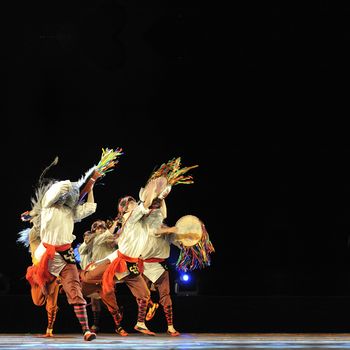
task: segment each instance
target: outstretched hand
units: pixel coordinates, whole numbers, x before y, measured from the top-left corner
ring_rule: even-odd
[[[169,227],[167,226],[163,226],[157,230],[156,233],[158,235],[167,235],[175,233],[175,234],[178,232],[178,228],[175,226]]]

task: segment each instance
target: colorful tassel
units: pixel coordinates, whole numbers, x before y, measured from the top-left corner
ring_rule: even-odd
[[[80,181],[82,187],[80,191],[79,202],[82,203],[84,199],[87,194],[91,189],[94,183],[99,179],[105,176],[106,173],[112,171],[112,168],[120,161],[116,158],[123,154],[122,148],[116,148],[115,150],[106,148],[107,149],[102,149],[102,153],[101,158],[98,164],[89,170],[86,174]],[[82,184],[86,183],[83,187],[82,185]]]
[[[110,168],[114,168],[119,161],[117,158],[125,153],[122,152],[122,148],[116,148],[115,150],[106,148],[107,149],[102,149],[102,153],[101,158],[95,169],[97,171],[101,174],[104,175],[108,172],[114,170]]]
[[[178,259],[176,263],[176,269],[184,272],[193,270],[198,269],[202,269],[211,265],[211,258],[210,254],[215,252],[212,242],[211,243],[207,230],[202,222],[202,238],[198,243],[191,247],[182,246]]]
[[[198,167],[198,165],[194,165],[189,167],[185,167],[181,168],[181,157],[170,159],[167,163],[163,163],[159,168],[159,169],[153,172],[149,180],[149,181],[162,176],[167,178],[169,184],[173,186],[179,184],[191,184],[194,182],[192,176],[188,175],[189,176],[184,176],[185,173],[194,168]]]

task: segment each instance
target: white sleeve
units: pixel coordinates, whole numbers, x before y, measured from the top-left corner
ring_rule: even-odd
[[[97,207],[97,203],[86,202],[83,204],[79,205],[75,207],[74,214],[74,221],[77,222],[78,222],[90,215],[94,213],[95,213]]]
[[[143,216],[143,215],[148,214],[150,210],[145,208],[143,205],[142,201],[132,212],[130,215],[129,219],[128,217],[128,222],[129,224],[133,224],[140,220]]]
[[[106,231],[100,234],[95,237],[93,243],[94,247],[105,243],[108,239],[113,239],[114,237],[114,235],[107,229]]]
[[[80,255],[86,255],[88,254],[90,249],[89,249],[88,245],[84,242],[79,246],[78,250]]]

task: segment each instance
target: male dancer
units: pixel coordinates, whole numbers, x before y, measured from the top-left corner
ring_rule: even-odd
[[[78,249],[81,261],[80,265],[83,270],[90,264],[96,261],[103,259],[117,249],[117,240],[114,232],[117,224],[117,220],[114,220],[108,229],[106,222],[102,220],[96,220],[91,226],[91,230],[84,233],[84,242],[80,245]],[[91,305],[93,317],[93,324],[90,329],[97,334],[99,330],[101,307],[101,296],[96,297],[91,297]],[[86,295],[84,290],[83,288],[83,294]]]
[[[138,204],[135,198],[131,196],[126,196],[120,199],[118,203],[118,216],[122,224],[119,234],[118,243],[118,249],[104,259],[99,261],[92,265],[90,269],[81,272],[81,278],[83,285],[88,284],[95,286],[99,284],[101,291],[102,297],[108,295],[115,295],[114,288],[116,282],[121,283],[126,283],[132,293],[135,297],[138,305],[138,315],[137,322],[134,329],[144,334],[151,335],[156,335],[144,325],[147,305],[150,298],[150,292],[143,278],[140,274],[140,257],[148,236],[148,229],[143,220],[145,215],[149,213],[149,208],[154,198],[158,197],[156,181],[151,181],[145,194],[145,201]],[[120,326],[120,319],[115,319],[116,326]],[[115,300],[114,309],[117,310]]]
[[[86,341],[90,341],[96,338],[96,334],[90,331],[86,309],[86,301],[83,296],[72,244],[76,237],[73,235],[74,223],[82,220],[96,211],[96,204],[94,200],[93,189],[95,182],[104,175],[107,170],[116,165],[115,159],[122,154],[120,148],[114,151],[107,149],[103,151],[101,159],[98,165],[93,167],[76,183],[69,180],[60,181],[53,179],[44,179],[43,175],[52,165],[57,164],[58,158],[43,172],[39,179],[39,185],[36,191],[36,199],[32,199],[32,212],[38,213],[38,224],[41,242],[35,251],[34,256],[38,264],[28,267],[26,277],[32,287],[37,285],[44,295],[48,294],[48,288],[54,277],[59,277],[69,303],[73,306],[75,314],[81,326]]]
[[[170,286],[168,266],[166,264],[166,260],[170,255],[170,248],[171,242],[181,248],[177,240],[177,229],[175,226],[169,227],[163,223],[167,216],[167,212],[165,200],[174,185],[181,184],[189,184],[193,183],[192,176],[184,176],[185,173],[198,166],[185,167],[181,168],[181,158],[179,157],[162,164],[157,170],[152,173],[148,182],[153,181],[157,182],[159,189],[159,195],[153,200],[150,213],[145,220],[149,230],[148,238],[141,256],[143,263],[144,269],[142,274],[149,288],[153,288],[159,292],[159,302],[162,306],[166,319],[168,328],[166,333],[172,336],[178,336],[181,334],[173,327],[173,315],[172,300],[170,294]],[[152,319],[159,305],[150,300],[148,306],[148,311],[146,317],[147,322]],[[141,189],[139,194],[141,201],[144,194],[144,189]]]

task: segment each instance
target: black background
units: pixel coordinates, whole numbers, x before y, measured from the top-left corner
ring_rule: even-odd
[[[6,58],[8,117],[2,121],[3,140],[2,155],[3,199],[2,273],[10,282],[9,294],[30,293],[23,277],[30,258],[26,250],[16,243],[17,232],[27,226],[19,220],[20,213],[28,209],[35,184],[41,172],[57,155],[60,161],[50,173],[55,178],[76,180],[100,159],[102,148],[122,147],[125,152],[116,168],[94,190],[98,206],[96,213],[74,227],[78,242],[94,220],[115,216],[118,198],[126,194],[137,196],[153,168],[174,157],[181,157],[184,166],[200,165],[191,172],[195,184],[175,186],[168,198],[168,224],[174,224],[182,215],[193,214],[203,220],[216,251],[212,256],[212,266],[197,272],[201,295],[235,296],[316,295],[349,295],[349,261],[350,188],[348,164],[350,145],[317,132],[319,112],[327,101],[323,97],[325,90],[334,87],[333,80],[339,72],[347,73],[347,8],[332,8],[326,0],[303,8],[295,4],[263,3],[236,4],[230,9],[197,1],[50,1],[12,5],[9,13]],[[305,115],[315,117],[316,121],[310,124],[297,118]],[[312,131],[305,140],[298,133],[311,126]],[[337,26],[331,25],[338,15]]]

